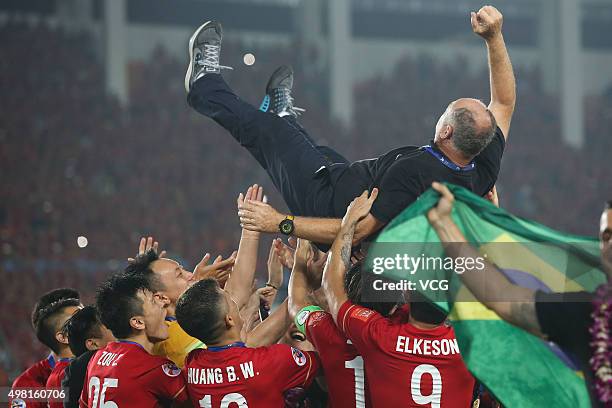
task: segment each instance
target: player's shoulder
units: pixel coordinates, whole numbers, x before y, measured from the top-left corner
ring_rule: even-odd
[[[381,319],[384,319],[384,317],[374,310],[348,301],[342,305],[338,314],[339,318],[345,321],[348,319],[356,319],[365,322],[370,322]]]
[[[318,311],[314,311],[308,314],[304,326],[307,338],[314,344],[324,342],[328,344],[337,343],[346,343],[346,338],[336,325],[331,314],[325,311],[322,310]]]
[[[42,360],[29,367],[16,378],[13,382],[12,387],[14,388],[21,387],[40,386],[44,386],[48,378],[52,371],[52,369],[47,360]]]
[[[260,349],[264,349],[267,356],[267,363],[277,367],[288,368],[286,367],[297,369],[306,365],[309,359],[308,354],[312,354],[315,352],[306,352],[302,351],[297,348],[284,344],[273,344],[275,345],[257,348]]]
[[[405,322],[400,324],[401,328],[401,332],[406,333],[412,336],[417,337],[421,337],[431,339],[456,339],[455,330],[449,322],[445,322],[434,328],[433,329],[429,328],[427,329],[421,328],[409,322]]]
[[[48,377],[46,382],[46,386],[50,388],[59,386],[63,377],[66,368],[70,363],[67,361],[61,361],[57,363]]]
[[[146,353],[139,358],[139,365],[132,365],[132,368],[136,374],[137,377],[141,377],[147,375],[164,378],[168,377],[171,378],[178,377],[182,371],[176,364],[167,358]]]
[[[398,156],[396,160],[390,165],[388,170],[393,173],[408,174],[414,174],[419,173],[422,165],[426,165],[431,162],[430,158],[431,156],[421,147],[411,147],[412,149]],[[417,162],[420,165],[416,165]]]
[[[153,367],[169,367],[169,363],[171,365],[175,365],[171,360],[165,357],[161,356],[154,355],[146,353],[146,355],[143,355],[142,360],[145,362],[146,366]]]
[[[333,318],[330,313],[327,312],[318,306],[311,305],[303,308],[298,313],[295,318],[295,322],[298,327],[313,327],[326,325],[331,322],[333,325]]]
[[[253,355],[265,359],[265,361],[271,364],[275,364],[276,361],[280,360],[284,360],[294,355],[299,350],[294,347],[290,346],[286,344],[274,344],[272,345],[254,348],[251,348]]]

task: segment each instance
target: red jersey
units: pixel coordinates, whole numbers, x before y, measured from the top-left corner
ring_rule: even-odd
[[[418,328],[411,324],[396,317],[385,318],[373,310],[358,306],[346,301],[338,312],[338,322],[341,329],[352,341],[359,353],[363,356],[372,403],[377,407],[411,407],[415,408],[470,407],[475,381],[463,362],[453,328],[449,326],[443,325],[427,330]]]
[[[226,408],[233,403],[238,407],[261,408],[284,408],[283,392],[295,387],[308,387],[317,373],[319,366],[318,358],[314,352],[304,352],[284,344],[278,344],[266,347],[250,348],[240,342],[226,346],[192,350],[186,358],[185,365],[189,395],[194,406],[208,408]]]
[[[369,400],[369,393],[367,389],[363,360],[352,343],[336,326],[331,315],[325,311],[319,310],[310,311],[306,307],[297,314],[298,328],[303,324],[307,338],[315,347],[319,355],[323,369],[329,393],[329,406],[335,408],[363,408],[372,406]]]
[[[48,378],[46,384],[46,389],[61,389],[61,383],[64,377],[66,367],[69,365],[72,359],[68,358],[61,358],[56,364]],[[49,408],[63,408],[63,402],[61,399],[56,401],[49,401],[48,404]]]
[[[36,387],[45,387],[49,376],[51,373],[56,363],[52,353],[46,358],[36,363],[30,367],[15,379],[12,385],[12,389],[18,389]],[[24,407],[31,408],[47,408],[47,402],[36,402],[20,400],[15,399],[15,406],[19,401]],[[13,401],[9,397],[9,407]]]
[[[120,341],[110,343],[104,348],[97,351],[89,362],[80,401],[80,408],[125,407],[140,407],[149,408],[170,406],[174,401],[183,402],[188,400],[184,379],[179,368],[168,359],[149,354],[141,345],[133,342]]]

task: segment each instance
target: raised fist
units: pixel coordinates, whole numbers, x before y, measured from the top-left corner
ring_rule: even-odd
[[[490,40],[496,36],[501,34],[503,19],[502,14],[494,6],[484,6],[477,12],[471,12],[471,24],[474,32],[486,40]]]

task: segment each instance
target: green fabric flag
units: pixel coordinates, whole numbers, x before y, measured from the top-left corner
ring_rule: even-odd
[[[590,407],[589,397],[581,373],[575,371],[555,346],[505,322],[479,302],[465,300],[473,298],[454,272],[426,270],[428,277],[448,278],[450,288],[439,298],[433,299],[442,308],[450,312],[463,358],[471,372],[507,407],[545,407],[549,406],[573,408]],[[452,216],[470,243],[482,253],[486,251],[489,261],[495,264],[515,283],[541,290],[559,292],[586,290],[591,292],[606,279],[599,267],[599,247],[596,239],[558,232],[540,224],[513,216],[462,187],[447,185],[456,198]],[[438,202],[439,194],[431,188],[389,224],[370,247],[366,266],[372,268],[374,258],[410,246],[410,252],[427,257],[445,257],[437,235],[428,222],[426,216],[428,210]],[[384,269],[381,276],[397,281],[407,277],[406,269]],[[431,295],[421,291],[431,299]]]

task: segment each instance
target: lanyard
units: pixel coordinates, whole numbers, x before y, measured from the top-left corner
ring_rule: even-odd
[[[212,351],[214,352],[226,350],[235,347],[247,348],[244,342],[236,342],[224,346],[220,346],[210,347],[207,348],[208,351]]]
[[[168,316],[164,319],[169,322],[177,321],[176,317]]]
[[[454,163],[447,158],[442,154],[434,149],[429,145],[423,146],[424,150],[429,153],[437,159],[444,165],[449,168],[455,171],[470,171],[475,169],[475,164],[472,160],[468,165],[462,167]]]

